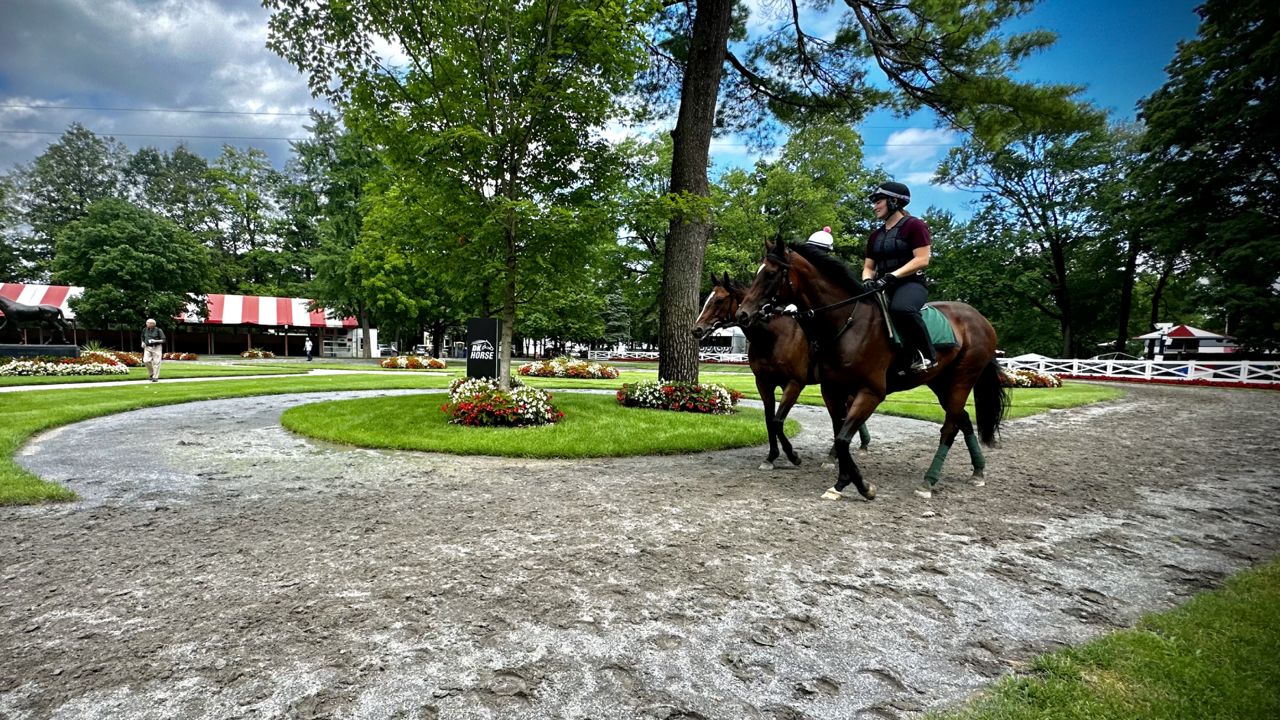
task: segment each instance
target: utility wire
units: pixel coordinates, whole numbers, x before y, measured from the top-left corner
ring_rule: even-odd
[[[275,112],[265,111],[237,111],[158,108],[103,107],[11,104],[0,104],[0,108],[50,110],[76,110],[122,112],[186,113],[191,114],[206,114],[229,115],[309,117],[310,113]]]
[[[225,140],[282,141],[297,141],[307,139],[303,137],[259,136],[228,136],[206,135],[174,134],[120,133],[100,133],[109,137],[136,138],[187,139],[193,140],[202,139]],[[954,147],[961,143],[863,143],[862,147]],[[0,129],[0,134],[17,134],[62,135],[64,131],[16,130]],[[715,143],[713,147],[722,148],[750,148],[750,145],[739,143]]]

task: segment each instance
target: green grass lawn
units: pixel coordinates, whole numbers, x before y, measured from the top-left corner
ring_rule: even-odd
[[[1135,628],[1113,633],[1093,642],[1038,658],[1029,676],[1002,680],[962,711],[929,715],[934,720],[1174,720],[1280,718],[1280,560],[1233,576],[1220,590],[1201,594],[1174,611],[1147,616]]]
[[[406,371],[383,371],[369,374],[308,377],[271,377],[223,382],[135,384],[123,386],[0,393],[0,504],[20,504],[71,499],[75,495],[63,487],[40,480],[13,463],[13,454],[21,444],[37,432],[73,422],[143,407],[219,398],[282,393],[391,388],[443,388],[463,370],[460,365],[446,374]],[[1071,383],[1059,389],[1015,390],[1015,416],[1114,398],[1122,394],[1122,389],[1094,385]],[[184,373],[191,377],[211,377],[257,373],[268,375],[295,372],[295,365],[307,368],[306,363],[224,365],[197,363],[182,365],[172,360],[162,368],[162,378],[173,379]],[[891,396],[880,411],[898,415],[941,421],[941,414],[927,389]],[[546,388],[595,388],[615,390],[625,383],[653,377],[655,372],[624,366],[622,377],[616,380],[580,380],[545,378],[527,378],[528,384]],[[706,381],[719,382],[755,397],[754,382],[748,372],[716,376],[708,371]],[[816,388],[801,396],[804,403],[821,404]],[[131,369],[131,377],[143,378],[143,369]],[[380,423],[377,428],[391,428],[388,423]],[[66,378],[52,378],[48,381],[63,382]],[[702,449],[724,446],[702,445]],[[581,429],[585,424],[569,424]]]
[[[449,424],[440,407],[449,397],[444,393],[421,396],[343,400],[292,407],[283,414],[282,424],[294,432],[326,440],[368,447],[519,457],[572,458],[670,454],[750,446],[768,442],[760,409],[742,409],[730,416],[717,416],[621,407],[613,395],[553,394],[553,405],[566,415],[558,424],[522,428],[477,428]],[[799,425],[788,420],[788,434],[797,432]]]

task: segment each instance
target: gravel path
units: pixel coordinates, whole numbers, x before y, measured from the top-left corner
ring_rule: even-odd
[[[672,457],[566,461],[471,458],[345,448],[294,437],[277,424],[281,409],[335,394],[223,400],[135,411],[62,428],[35,439],[18,456],[26,468],[76,489],[79,503],[0,510],[0,718],[832,718],[895,718],[958,702],[1043,651],[1080,642],[1162,609],[1280,552],[1279,393],[1202,388],[1131,387],[1125,400],[1007,423],[1001,448],[988,453],[988,486],[970,488],[964,448],[957,446],[932,501],[911,494],[937,445],[935,425],[874,417],[875,452],[858,461],[881,489],[877,501],[819,501],[834,472],[819,468],[829,432],[819,411],[799,408],[801,469],[760,472],[761,448]]]

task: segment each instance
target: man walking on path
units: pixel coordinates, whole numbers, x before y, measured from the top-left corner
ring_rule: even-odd
[[[144,365],[148,368],[150,382],[157,382],[159,378],[159,372],[162,359],[165,336],[161,328],[157,327],[155,319],[146,319],[146,326],[142,332],[143,356]]]
[[[312,355],[313,345],[310,337],[307,337],[304,342],[304,350],[306,355],[306,359],[309,363],[312,359]]]

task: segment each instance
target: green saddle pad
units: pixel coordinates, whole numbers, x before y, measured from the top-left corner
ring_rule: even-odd
[[[922,309],[921,314],[929,334],[932,343],[936,349],[947,349],[955,347],[958,343],[953,328],[943,313],[927,303]],[[879,300],[881,306],[890,331],[891,338],[894,344],[900,347],[902,343],[900,336],[889,312],[887,302],[881,293]]]
[[[921,312],[932,343],[937,348],[949,348],[957,345],[957,340],[952,326],[943,313],[930,305],[925,305]]]

